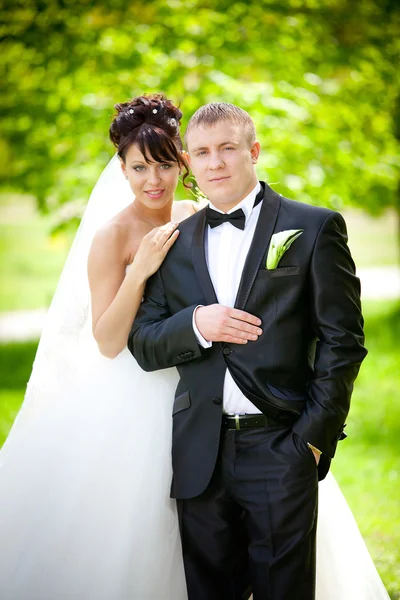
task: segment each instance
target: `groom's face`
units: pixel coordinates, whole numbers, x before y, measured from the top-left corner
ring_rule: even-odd
[[[255,168],[260,149],[259,142],[249,143],[244,126],[228,121],[221,121],[211,126],[197,126],[190,130],[187,137],[187,144],[191,168],[201,190],[208,198],[213,205],[225,212],[231,209],[248,195],[256,185],[257,179]]]

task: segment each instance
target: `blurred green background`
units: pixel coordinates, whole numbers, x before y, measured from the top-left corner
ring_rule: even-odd
[[[222,100],[239,104],[253,115],[262,147],[259,175],[285,196],[342,210],[349,224],[349,243],[359,268],[399,266],[400,217],[399,170],[400,106],[399,62],[400,4],[396,1],[301,0],[248,2],[151,1],[140,3],[109,0],[106,6],[89,0],[45,2],[30,0],[0,3],[0,159],[0,311],[32,310],[48,307],[78,221],[94,183],[114,151],[107,137],[114,104],[145,92],[163,91],[180,104],[184,113],[183,128],[193,112],[205,102]],[[400,599],[400,509],[399,505],[400,373],[400,305],[382,290],[382,299],[364,300],[368,354],[358,379],[347,429],[350,438],[340,445],[333,471],[345,494],[392,599]],[[4,439],[21,403],[38,341],[1,343],[0,349],[0,444]]]

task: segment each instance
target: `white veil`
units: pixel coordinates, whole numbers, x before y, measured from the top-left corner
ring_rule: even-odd
[[[60,278],[48,312],[35,359],[24,402],[10,434],[0,454],[0,466],[4,460],[8,447],[13,441],[14,437],[22,433],[22,421],[32,418],[32,412],[42,410],[47,402],[52,403],[59,392],[60,386],[66,380],[70,386],[72,374],[76,375],[86,365],[81,361],[95,346],[91,335],[90,300],[87,273],[87,258],[95,232],[104,224],[133,200],[132,192],[120,169],[118,156],[115,154],[102,173],[93,190]]]

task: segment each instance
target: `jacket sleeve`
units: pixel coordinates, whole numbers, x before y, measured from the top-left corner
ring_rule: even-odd
[[[201,350],[196,338],[192,324],[192,316],[197,305],[189,306],[171,316],[166,298],[165,291],[160,270],[148,280],[143,301],[137,314],[128,338],[128,348],[144,371],[151,371],[171,367],[192,360],[201,356]]]
[[[353,386],[361,364],[367,353],[364,347],[363,321],[360,298],[360,283],[355,274],[355,268],[347,243],[347,232],[343,217],[338,213],[330,213],[321,226],[314,247],[310,267],[310,276],[311,320],[317,340],[313,371],[310,377],[308,387],[309,400],[293,429],[305,440],[329,456],[334,456],[338,439],[342,439],[345,420],[348,414]]]

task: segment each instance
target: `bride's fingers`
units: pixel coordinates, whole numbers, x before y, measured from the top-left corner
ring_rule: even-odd
[[[162,234],[161,236],[161,240],[160,240],[163,245],[166,243],[173,233],[174,232],[175,232],[178,226],[178,224],[176,223],[171,223],[165,230]]]
[[[174,243],[179,235],[179,231],[177,228],[168,239],[163,246],[163,250],[165,251],[165,255],[167,253]]]
[[[154,243],[163,247],[166,242],[177,227],[178,225],[175,223],[169,223],[164,226],[160,227],[153,240]]]

